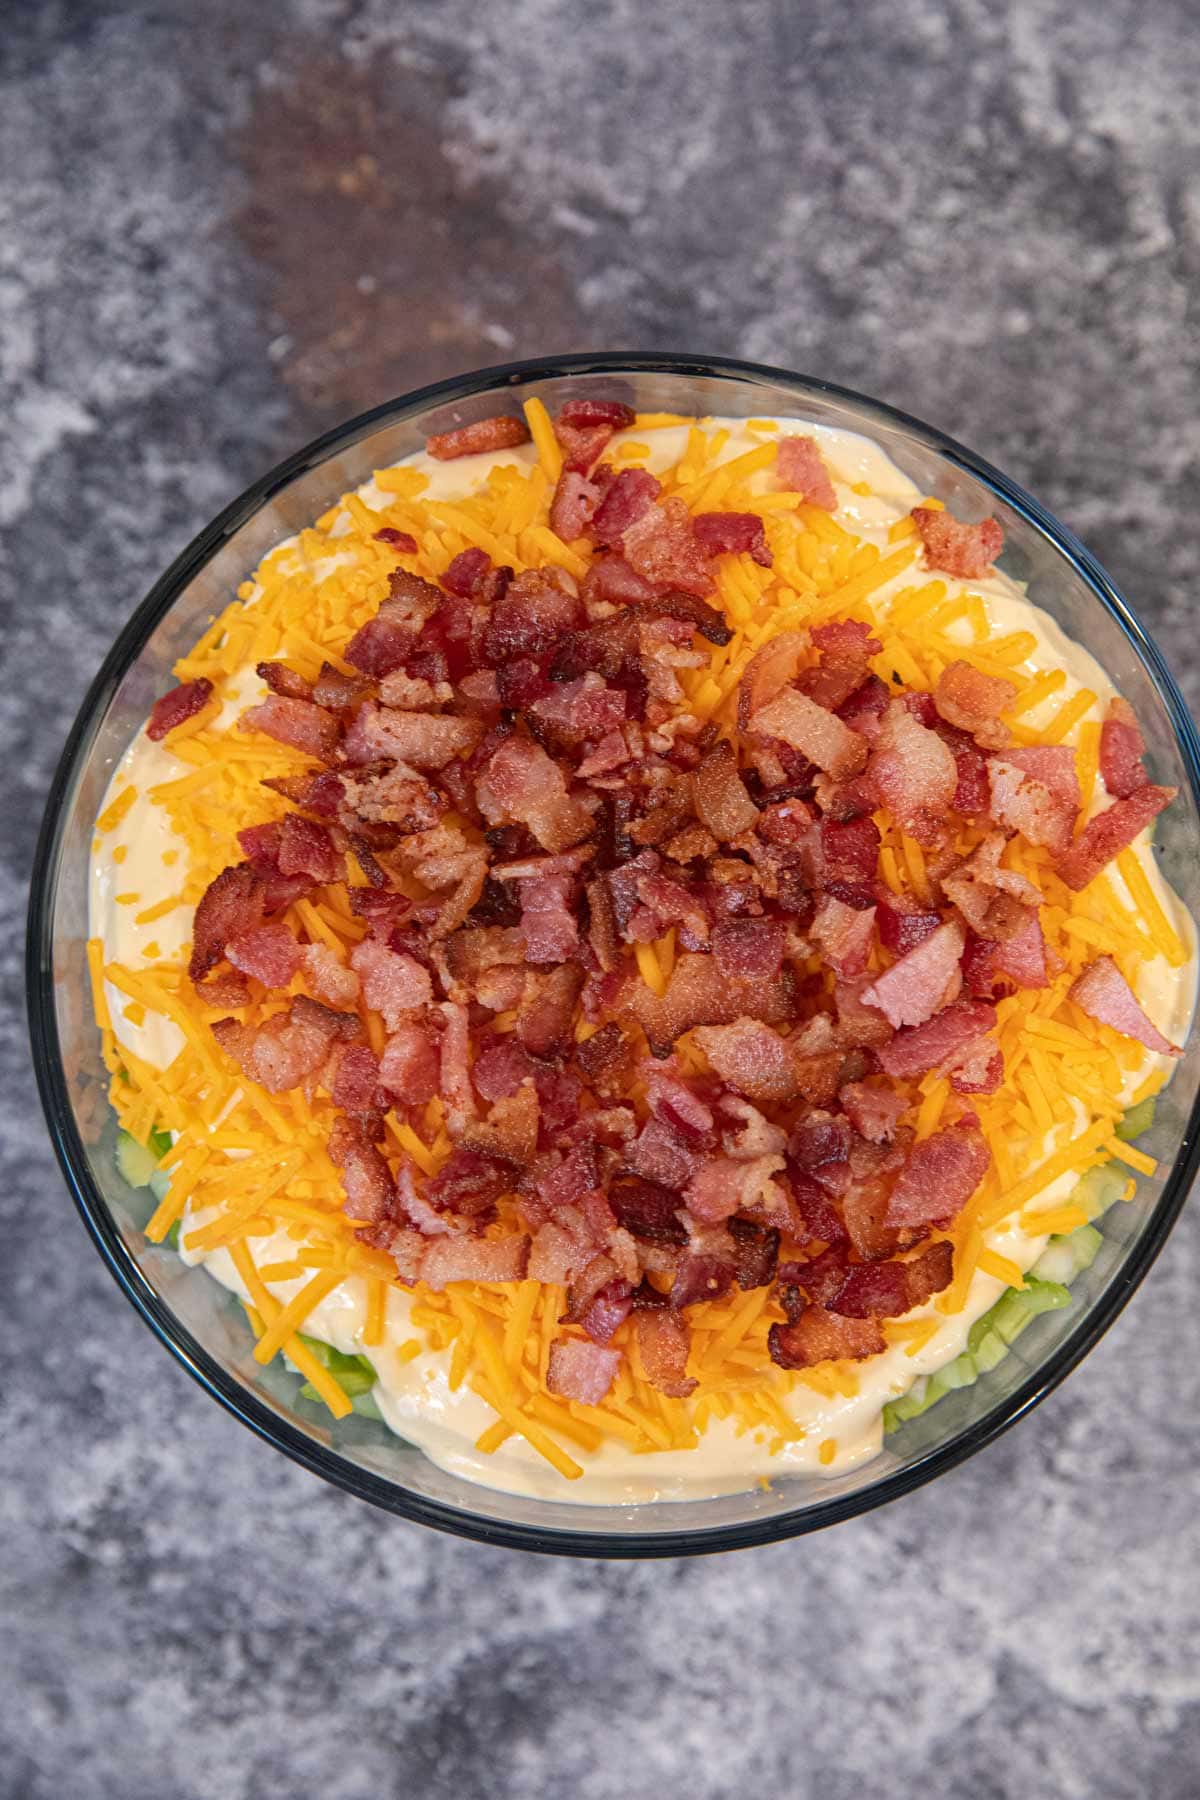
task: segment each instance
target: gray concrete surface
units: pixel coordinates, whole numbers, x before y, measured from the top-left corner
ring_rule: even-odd
[[[60,3],[8,6],[0,36],[0,709],[4,1022],[0,1465],[0,1792],[6,1800],[349,1800],[569,1794],[584,1800],[759,1794],[1191,1800],[1200,1790],[1197,1550],[1200,1220],[1192,1211],[1127,1314],[1065,1388],[1003,1441],[929,1491],[822,1537],[727,1559],[634,1567],[540,1561],[450,1541],[376,1514],[294,1469],[216,1409],[156,1345],[111,1284],[69,1207],[34,1101],[20,1006],[19,934],[40,800],[76,704],[114,632],[160,569],[217,508],[281,454],[360,405],[465,366],[568,347],[690,347],[759,357],[861,386],[951,430],[1022,480],[1081,532],[1143,609],[1196,703],[1196,300],[1200,237],[1200,37],[1189,0],[805,5],[715,0],[653,10],[630,0],[504,0]]]

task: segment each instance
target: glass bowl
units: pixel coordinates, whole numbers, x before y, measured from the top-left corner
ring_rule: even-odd
[[[1155,780],[1180,785],[1181,797],[1163,816],[1158,841],[1164,873],[1194,915],[1200,917],[1200,741],[1161,654],[1106,574],[1074,537],[1018,486],[953,441],[888,407],[823,382],[752,364],[684,355],[575,355],[488,370],[426,388],[361,415],[289,458],[228,507],[177,559],[134,613],[105,661],[71,731],[52,785],[34,868],[28,942],[28,984],[34,1063],[56,1152],[83,1219],[111,1273],[156,1335],[212,1395],[259,1435],[310,1470],[393,1513],[468,1537],[519,1548],[606,1557],[674,1556],[770,1542],[832,1524],[909,1492],[987,1444],[1055,1386],[1103,1334],[1147,1271],[1179,1211],[1200,1157],[1200,1038],[1195,1032],[1159,1107],[1148,1145],[1162,1173],[1140,1181],[1137,1198],[1105,1217],[1103,1248],[1073,1285],[1070,1306],[1037,1318],[998,1367],[890,1435],[876,1460],[832,1478],[784,1476],[736,1495],[682,1502],[603,1506],[505,1494],[445,1473],[416,1448],[363,1417],[324,1424],[281,1361],[261,1370],[242,1311],[214,1280],[143,1238],[147,1195],[129,1188],[118,1173],[98,1033],[91,1018],[86,960],[88,864],[95,816],[115,764],[169,680],[171,667],[269,549],[319,516],[339,495],[424,445],[425,437],[539,395],[552,411],[570,396],[622,397],[640,410],[756,417],[797,416],[873,437],[920,488],[970,517],[998,514],[1007,532],[1002,565],[1073,638],[1087,645],[1135,707],[1146,734]]]

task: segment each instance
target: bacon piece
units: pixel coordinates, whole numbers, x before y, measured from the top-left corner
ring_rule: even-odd
[[[493,1239],[483,1239],[463,1234],[438,1238],[429,1244],[421,1270],[421,1278],[433,1291],[440,1291],[453,1282],[507,1283],[523,1279],[528,1258],[529,1238],[523,1234]]]
[[[545,1060],[562,1056],[571,1042],[576,1002],[584,982],[584,971],[577,962],[563,962],[541,977],[533,978],[533,992],[526,983],[526,996],[521,1005],[516,1026],[517,1035],[523,1046],[533,1056]]]
[[[555,685],[531,704],[528,710],[532,718],[552,728],[556,739],[566,746],[577,746],[586,740],[597,739],[621,726],[626,719],[627,695],[618,688],[609,687],[598,673],[590,672],[574,681]]]
[[[408,533],[393,527],[385,526],[373,532],[375,540],[385,543],[399,554],[415,554],[418,550],[417,540]]]
[[[793,1058],[786,1042],[771,1026],[751,1018],[741,1018],[728,1024],[715,1026],[698,1026],[694,1033],[695,1042],[721,1080],[757,1104],[786,1104],[795,1099],[799,1090]]]
[[[381,1015],[389,1033],[396,1032],[411,1014],[429,1005],[433,998],[432,981],[428,970],[412,956],[394,951],[373,938],[366,938],[351,950],[350,965],[360,980],[366,1004]]]
[[[621,538],[622,553],[631,567],[656,587],[681,591],[703,598],[712,593],[715,586],[708,553],[693,529],[693,523],[684,500],[673,497],[652,503],[624,528]],[[597,516],[597,523],[611,498],[611,492]]]
[[[393,1215],[395,1200],[395,1185],[388,1165],[359,1122],[338,1116],[334,1121],[328,1144],[329,1156],[341,1174],[346,1197],[344,1209],[351,1217],[366,1224],[381,1223]]]
[[[472,1069],[472,1078],[476,1092],[487,1103],[514,1095],[524,1080],[533,1078],[537,1070],[537,1064],[513,1034],[506,1034],[489,1041],[480,1049]]]
[[[440,577],[442,588],[461,598],[476,599],[493,598],[487,591],[490,578],[495,572],[494,565],[485,551],[476,547],[470,547],[455,556]]]
[[[361,1113],[378,1109],[382,1103],[379,1091],[379,1061],[368,1045],[356,1043],[335,1044],[332,1061],[333,1073],[329,1091],[334,1104],[349,1113]]]
[[[426,1183],[425,1198],[440,1210],[452,1212],[465,1217],[482,1219],[492,1213],[495,1200],[511,1186],[512,1171],[469,1150],[456,1148],[434,1177]]]
[[[565,543],[570,543],[583,536],[601,498],[601,489],[587,478],[586,473],[569,463],[564,466],[556,485],[549,512],[550,529]]]
[[[869,747],[866,739],[848,727],[833,713],[792,688],[785,688],[776,698],[753,714],[749,727],[755,733],[779,739],[798,751],[821,770],[840,781],[858,774],[866,765]]]
[[[338,957],[326,944],[317,942],[304,945],[301,950],[300,959],[309,983],[318,999],[336,1008],[354,1007],[360,992],[360,983],[356,974],[342,964]]]
[[[596,556],[581,583],[581,596],[590,613],[596,602],[624,605],[633,602],[648,602],[653,600],[654,592],[652,586],[633,570],[620,555]]]
[[[197,983],[221,960],[228,942],[253,930],[262,922],[265,898],[264,884],[246,863],[226,867],[209,885],[197,906],[193,924],[193,946],[189,963],[189,977]]]
[[[1008,743],[1010,734],[999,717],[1018,695],[1015,685],[1006,679],[989,676],[964,660],[955,660],[944,669],[938,680],[934,696],[937,713],[950,724],[970,734],[985,749],[1000,749]]]
[[[927,568],[940,570],[962,579],[973,580],[985,576],[1003,549],[1004,533],[998,521],[990,517],[974,524],[962,523],[946,511],[923,507],[914,507],[911,514],[924,548]]]
[[[825,1301],[825,1305],[838,1315],[862,1319],[902,1316],[947,1287],[953,1278],[953,1250],[950,1243],[944,1241],[933,1245],[913,1259],[860,1264],[850,1269],[835,1296]]]
[[[539,657],[554,647],[562,635],[576,629],[582,621],[582,608],[577,596],[564,585],[565,578],[553,570],[531,570],[518,575],[493,607],[485,630],[483,645],[486,660],[495,668],[516,657],[528,656]]]
[[[1042,896],[1039,889],[1017,872],[1000,867],[999,859],[1005,848],[1005,841],[1001,833],[995,831],[982,841],[971,855],[942,875],[941,886],[945,897],[954,903],[973,931],[983,938],[1001,940],[1024,931],[1029,911],[1040,904]]]
[[[570,875],[550,875],[520,882],[521,930],[528,960],[533,963],[564,963],[579,953],[578,925],[569,905],[575,881]]]
[[[661,491],[661,484],[645,469],[631,468],[622,470],[615,475],[590,523],[590,531],[597,545],[620,549],[626,532],[648,512]]]
[[[602,423],[583,426],[576,426],[559,421],[554,424],[555,435],[563,452],[563,472],[587,476],[596,472],[596,465],[613,436],[613,427]],[[608,483],[605,479],[603,484],[596,482],[597,498],[601,497]],[[611,480],[611,470],[605,469],[600,475]]]
[[[881,721],[879,735],[869,757],[868,778],[897,823],[919,842],[930,844],[939,838],[945,813],[952,806],[959,777],[953,754],[935,732],[920,724],[901,700],[892,701]]]
[[[247,981],[240,973],[230,971],[209,978],[197,984],[197,993],[202,1005],[224,1008],[239,1008],[249,1003],[250,991]]]
[[[853,1128],[865,1139],[873,1143],[890,1143],[895,1136],[899,1121],[907,1106],[905,1097],[891,1089],[874,1087],[862,1081],[845,1083],[839,1091],[839,1100]]]
[[[354,765],[384,760],[403,763],[411,770],[440,770],[456,756],[474,749],[483,734],[482,724],[476,719],[397,710],[381,706],[372,701],[364,704],[357,715],[344,747],[346,759]]]
[[[872,905],[863,910],[852,908],[829,892],[821,897],[810,930],[812,937],[819,947],[827,964],[841,977],[850,977],[863,973],[867,965],[874,931],[875,909]]]
[[[875,879],[880,841],[880,834],[873,820],[864,816],[848,821],[822,819],[820,827],[820,842],[824,865],[823,879],[826,886],[833,881],[853,883],[871,882]]]
[[[270,921],[232,938],[226,946],[226,955],[234,968],[257,979],[269,988],[286,986],[300,966],[301,958],[300,948],[293,934],[282,921]]]
[[[287,814],[283,822],[277,858],[280,873],[285,875],[305,874],[319,885],[340,880],[345,874],[343,860],[335,849],[329,831],[320,824],[297,813]]]
[[[809,647],[808,633],[801,631],[786,631],[768,640],[755,654],[746,666],[739,686],[738,709],[738,728],[744,732],[749,728],[751,718],[779,695],[795,678]]]
[[[754,829],[759,819],[759,811],[749,796],[737,768],[733,746],[723,739],[707,753],[692,776],[695,809],[697,816],[719,842],[731,842],[745,832]]]
[[[1129,846],[1139,834],[1176,796],[1178,789],[1146,783],[1090,820],[1081,834],[1057,862],[1057,873],[1064,883],[1075,892],[1084,889],[1121,850]]]
[[[934,911],[923,911],[915,903],[906,901],[889,893],[886,900],[880,900],[876,909],[876,926],[881,943],[894,954],[903,955],[931,936],[943,922],[941,914]]]
[[[487,874],[487,850],[481,845],[470,842],[458,828],[442,824],[426,832],[408,835],[401,844],[399,854],[406,869],[436,893],[449,892],[429,930],[432,937],[440,939],[460,926],[481,898]]]
[[[540,1101],[534,1082],[526,1081],[516,1091],[492,1104],[485,1119],[471,1118],[452,1126],[461,1145],[477,1153],[522,1167],[527,1166],[535,1157],[540,1119]]]
[[[258,731],[284,744],[325,761],[330,760],[336,751],[339,733],[338,722],[319,707],[306,700],[270,694],[266,700],[244,712],[239,719],[239,729],[248,732]]]
[[[678,1313],[668,1308],[637,1311],[635,1316],[634,1331],[638,1351],[646,1377],[658,1390],[671,1397],[684,1399],[696,1390],[697,1382],[686,1375],[690,1335]]]
[[[434,786],[401,763],[377,774],[358,777],[347,775],[342,778],[346,814],[353,814],[355,821],[370,824],[396,824],[405,834],[433,828],[447,809],[448,801]]]
[[[894,1028],[924,1024],[940,1006],[958,972],[958,963],[965,945],[965,933],[958,921],[948,921],[871,983],[859,997],[863,1003],[883,1013]]]
[[[693,1247],[680,1258],[669,1297],[669,1307],[678,1312],[691,1305],[720,1298],[733,1284],[736,1274],[736,1248],[725,1230],[709,1230],[693,1241]]]
[[[587,397],[579,397],[565,402],[555,417],[556,430],[560,424],[575,428],[585,428],[606,424],[612,432],[628,429],[636,424],[636,413],[631,407],[619,401]]]
[[[769,1025],[790,1023],[795,1007],[795,987],[789,969],[768,980],[726,977],[709,956],[686,954],[677,959],[665,996],[659,998],[641,983],[633,990],[632,1005],[656,1055],[667,1055],[677,1037],[694,1026],[730,1024],[739,1019],[758,1020]]]
[[[785,926],[781,922],[757,918],[734,919],[719,922],[711,932],[712,955],[722,975],[738,978],[767,979],[775,977],[782,967],[787,938]]]
[[[619,1277],[606,1282],[594,1295],[588,1303],[577,1311],[573,1306],[571,1312],[594,1343],[607,1345],[617,1329],[628,1316],[632,1308],[632,1282]],[[607,1267],[615,1266],[611,1258],[606,1256],[596,1259]],[[638,1272],[635,1259],[633,1266],[634,1278]],[[587,1280],[586,1270],[582,1279]]]
[[[832,1360],[859,1360],[882,1352],[887,1347],[883,1332],[875,1318],[859,1319],[833,1314],[817,1304],[805,1307],[793,1324],[772,1324],[768,1334],[768,1345],[771,1359],[784,1369],[801,1369]]]
[[[282,661],[263,661],[256,664],[256,673],[274,694],[312,701],[314,694],[314,685]]]
[[[152,741],[161,741],[173,729],[201,711],[212,695],[214,685],[209,679],[201,677],[178,685],[160,697],[154,704],[145,728],[146,734]]]
[[[630,1041],[616,1021],[611,1021],[576,1046],[575,1059],[590,1082],[595,1085],[602,1077],[619,1071],[627,1064],[631,1049]]]
[[[625,1178],[612,1184],[608,1191],[608,1200],[622,1228],[635,1236],[657,1242],[680,1244],[686,1242],[686,1233],[678,1217],[681,1202],[679,1192],[650,1180]]]
[[[783,487],[799,493],[807,503],[832,513],[837,507],[837,496],[827,468],[820,454],[815,440],[806,436],[791,436],[779,440],[776,461],[777,472]]]
[[[525,944],[523,935],[517,927],[491,926],[479,927],[473,926],[457,930],[445,940],[445,955],[447,967],[454,981],[461,983],[471,992],[484,973],[498,967],[522,965],[525,959]]]
[[[684,1192],[684,1204],[694,1216],[706,1223],[719,1224],[735,1213],[759,1204],[765,1189],[773,1176],[784,1168],[784,1157],[778,1154],[770,1154],[748,1160],[717,1156],[706,1161],[689,1182]]]
[[[597,1405],[604,1399],[612,1385],[621,1361],[620,1352],[576,1339],[557,1341],[551,1345],[546,1384],[549,1392],[582,1404]]]
[[[295,996],[288,1009],[254,1028],[230,1019],[218,1020],[210,1027],[220,1046],[237,1062],[245,1075],[273,1093],[298,1086],[324,1064],[334,1038],[352,1035],[359,1027],[357,1016],[337,1014],[304,996]]]
[[[990,1165],[991,1156],[977,1123],[971,1118],[938,1132],[914,1146],[890,1196],[884,1222],[892,1228],[932,1224],[939,1226],[949,1223],[972,1196]]]
[[[994,974],[1008,977],[1022,987],[1036,989],[1048,986],[1052,972],[1049,953],[1036,907],[1027,907],[1020,928],[1004,940],[995,942],[992,949],[991,968]]]
[[[1092,1018],[1141,1043],[1148,1049],[1159,1054],[1177,1056],[1182,1052],[1159,1032],[1147,1015],[1114,961],[1109,956],[1101,956],[1088,963],[1069,990],[1068,997]]]
[[[693,529],[702,546],[710,556],[726,553],[746,553],[761,566],[771,568],[773,560],[762,519],[755,513],[715,512],[694,515]]]
[[[477,783],[477,796],[482,810],[490,823],[515,822],[528,825],[543,848],[557,853],[566,850],[591,834],[595,826],[591,814],[580,803],[569,796],[563,771],[542,748],[527,738],[513,734],[501,743]]]
[[[1123,697],[1116,695],[1111,699],[1101,731],[1099,757],[1100,772],[1108,792],[1118,799],[1125,799],[1147,783],[1148,778],[1143,765],[1145,742],[1134,710]]]
[[[378,1082],[403,1105],[414,1106],[423,1105],[437,1094],[439,1079],[439,1059],[437,1047],[430,1033],[424,1026],[412,1022],[401,1024],[388,1038],[378,1069]]]
[[[1062,853],[1070,845],[1078,806],[1078,798],[1072,803],[1059,797],[1049,786],[1016,764],[1015,759],[994,756],[988,759],[987,769],[990,786],[990,811],[992,819],[1005,831],[1021,833],[1031,843]]]
[[[995,1007],[983,1000],[961,1001],[946,1007],[922,1024],[905,1028],[876,1052],[882,1072],[895,1079],[915,1078],[933,1069],[946,1073],[959,1066],[963,1052],[974,1046],[981,1036],[995,1027],[997,1020]]]
[[[626,1154],[627,1166],[633,1173],[654,1184],[675,1189],[683,1189],[699,1165],[701,1158],[669,1124],[659,1118],[650,1118],[643,1127]]]
[[[437,460],[451,460],[466,456],[512,448],[530,442],[530,433],[525,421],[509,414],[488,417],[448,431],[431,435],[426,440],[426,452]]]

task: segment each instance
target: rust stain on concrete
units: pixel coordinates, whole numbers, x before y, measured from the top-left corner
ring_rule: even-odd
[[[445,72],[401,70],[390,64],[361,68],[321,52],[285,59],[232,144],[250,191],[234,225],[259,270],[279,372],[307,426],[321,427],[415,386],[483,364],[577,347],[585,340],[579,308],[553,253],[553,232],[541,243],[513,229],[501,190],[464,176],[447,150],[443,118],[452,85]]]

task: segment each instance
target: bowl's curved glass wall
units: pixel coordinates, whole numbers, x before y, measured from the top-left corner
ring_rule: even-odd
[[[114,766],[170,677],[171,668],[267,550],[320,514],[343,492],[423,446],[425,436],[538,394],[552,411],[573,395],[620,397],[640,410],[812,420],[874,437],[919,486],[969,518],[996,512],[1007,531],[1002,566],[1108,669],[1143,721],[1154,779],[1180,785],[1181,798],[1160,821],[1163,872],[1194,913],[1200,910],[1195,732],[1156,652],[1087,554],[1016,487],[925,427],[853,395],[771,371],[679,359],[582,357],[478,375],[386,406],[304,451],[233,506],[169,571],[124,631],[85,705],[59,770],[39,853],[30,942],[31,1007],[36,1059],[58,1152],[91,1231],[117,1277],[158,1333],[216,1396],[288,1453],[378,1503],[438,1525],[491,1539],[596,1554],[661,1554],[762,1540],[826,1523],[905,1490],[986,1440],[1063,1374],[1109,1322],[1161,1242],[1191,1177],[1200,1053],[1194,1036],[1158,1112],[1148,1147],[1160,1160],[1161,1176],[1140,1181],[1138,1197],[1103,1221],[1104,1249],[1073,1287],[1071,1307],[1039,1318],[995,1371],[904,1427],[867,1467],[828,1480],[796,1476],[723,1499],[622,1508],[558,1503],[497,1493],[449,1475],[380,1425],[356,1417],[332,1426],[323,1410],[298,1399],[299,1380],[280,1367],[258,1368],[241,1310],[215,1282],[142,1238],[146,1195],[129,1190],[116,1171],[105,1075],[91,1013],[86,959],[88,867],[95,815]]]

